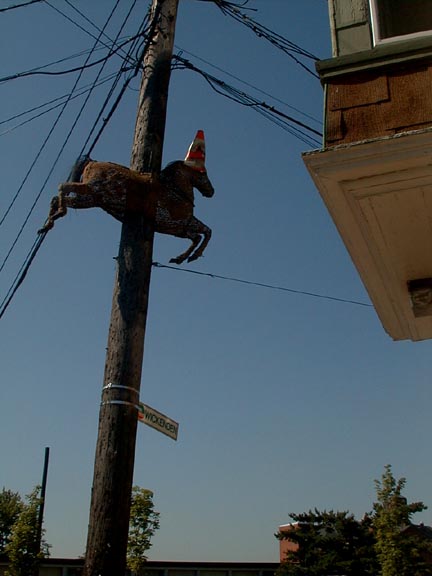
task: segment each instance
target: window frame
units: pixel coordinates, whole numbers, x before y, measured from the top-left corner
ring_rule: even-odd
[[[373,44],[375,46],[388,43],[399,42],[406,40],[419,38],[432,36],[432,29],[428,30],[411,33],[383,38],[380,37],[379,22],[378,11],[379,13],[379,5],[380,0],[369,0],[369,4],[371,19],[372,34]]]

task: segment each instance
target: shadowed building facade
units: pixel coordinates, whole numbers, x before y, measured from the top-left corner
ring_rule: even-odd
[[[324,90],[325,123],[323,149],[304,154],[304,161],[346,246],[366,288],[384,328],[393,339],[423,340],[432,337],[432,259],[429,252],[432,241],[432,59],[432,3],[428,0],[329,0],[330,27],[333,51],[332,58],[319,62],[317,67]]]

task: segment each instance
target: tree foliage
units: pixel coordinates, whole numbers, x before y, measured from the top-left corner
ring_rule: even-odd
[[[283,532],[276,535],[279,539],[288,539],[293,545],[281,563],[278,576],[432,576],[432,528],[426,526],[413,524],[411,520],[413,515],[426,509],[422,501],[409,503],[402,493],[406,483],[405,478],[395,480],[390,464],[384,470],[381,480],[375,480],[377,500],[373,505],[373,512],[365,515],[361,521],[357,521],[352,514],[345,512],[321,512],[316,509],[303,514],[289,514],[292,521],[289,532]]]
[[[49,555],[49,546],[42,537],[41,548],[39,551],[38,532],[38,516],[40,504],[40,499],[39,495],[40,489],[38,485],[30,494],[26,496],[26,501],[22,503],[22,507],[14,523],[11,528],[8,542],[5,547],[5,553],[7,554],[9,562],[6,576],[28,576],[34,574],[41,559]]]
[[[128,568],[136,574],[140,574],[143,570],[147,559],[146,552],[151,548],[151,538],[159,527],[159,513],[154,510],[153,497],[153,492],[135,485],[132,490],[129,530],[128,540],[127,563]]]
[[[419,537],[418,533],[409,529],[412,525],[411,519],[414,514],[428,508],[421,502],[408,503],[406,498],[401,495],[406,483],[405,477],[398,480],[393,476],[391,465],[387,465],[380,481],[375,480],[377,500],[374,504],[373,524],[376,541],[375,547],[380,565],[382,576],[425,576],[432,575],[432,566],[424,561],[432,552],[431,542],[425,538]]]
[[[0,554],[5,554],[5,549],[10,539],[12,528],[19,516],[23,508],[23,503],[20,495],[16,492],[14,492],[3,487],[2,491],[0,493]]]
[[[306,513],[289,515],[293,522],[292,528],[289,532],[276,535],[281,539],[288,539],[296,545],[296,549],[289,551],[278,572],[279,576],[322,576],[326,575],[367,576],[376,574],[376,557],[373,546],[373,535],[371,531],[370,519],[366,517],[361,521],[357,521],[352,514],[347,512],[321,511],[316,509]]]

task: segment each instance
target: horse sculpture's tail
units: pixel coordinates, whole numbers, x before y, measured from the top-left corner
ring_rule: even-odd
[[[91,158],[87,155],[83,155],[78,158],[71,169],[68,178],[68,182],[80,182],[83,172],[87,164],[91,162]]]

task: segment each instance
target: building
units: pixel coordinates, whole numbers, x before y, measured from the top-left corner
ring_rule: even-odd
[[[432,259],[429,254],[432,243],[432,49],[432,2],[428,0],[329,0],[330,25],[333,51],[332,58],[319,62],[317,67],[324,90],[325,127],[323,149],[304,154],[304,161],[349,252],[385,329],[394,340],[422,340],[432,337]]]
[[[244,563],[236,562],[232,563],[226,562],[174,562],[148,561],[146,572],[146,576],[274,576],[275,571],[279,567],[279,563]],[[80,576],[84,563],[83,559],[48,558],[43,561],[40,567],[39,576]],[[0,576],[3,576],[7,567],[6,559],[0,559]]]
[[[401,528],[401,533],[407,538],[414,538],[419,542],[423,542],[427,545],[422,553],[422,559],[427,565],[432,565],[432,553],[431,549],[432,541],[432,527],[421,524],[410,524]],[[298,550],[298,544],[286,538],[280,541],[280,562],[286,560],[287,553]],[[287,535],[294,530],[296,530],[299,523],[295,522],[279,526],[277,533]]]
[[[286,538],[279,540],[279,556],[280,562],[283,562],[286,558],[287,553],[293,551],[297,550],[298,546],[297,543],[295,543]],[[285,535],[295,529],[298,523],[294,522],[295,523],[290,523],[279,526],[278,531],[279,534],[283,534]]]

